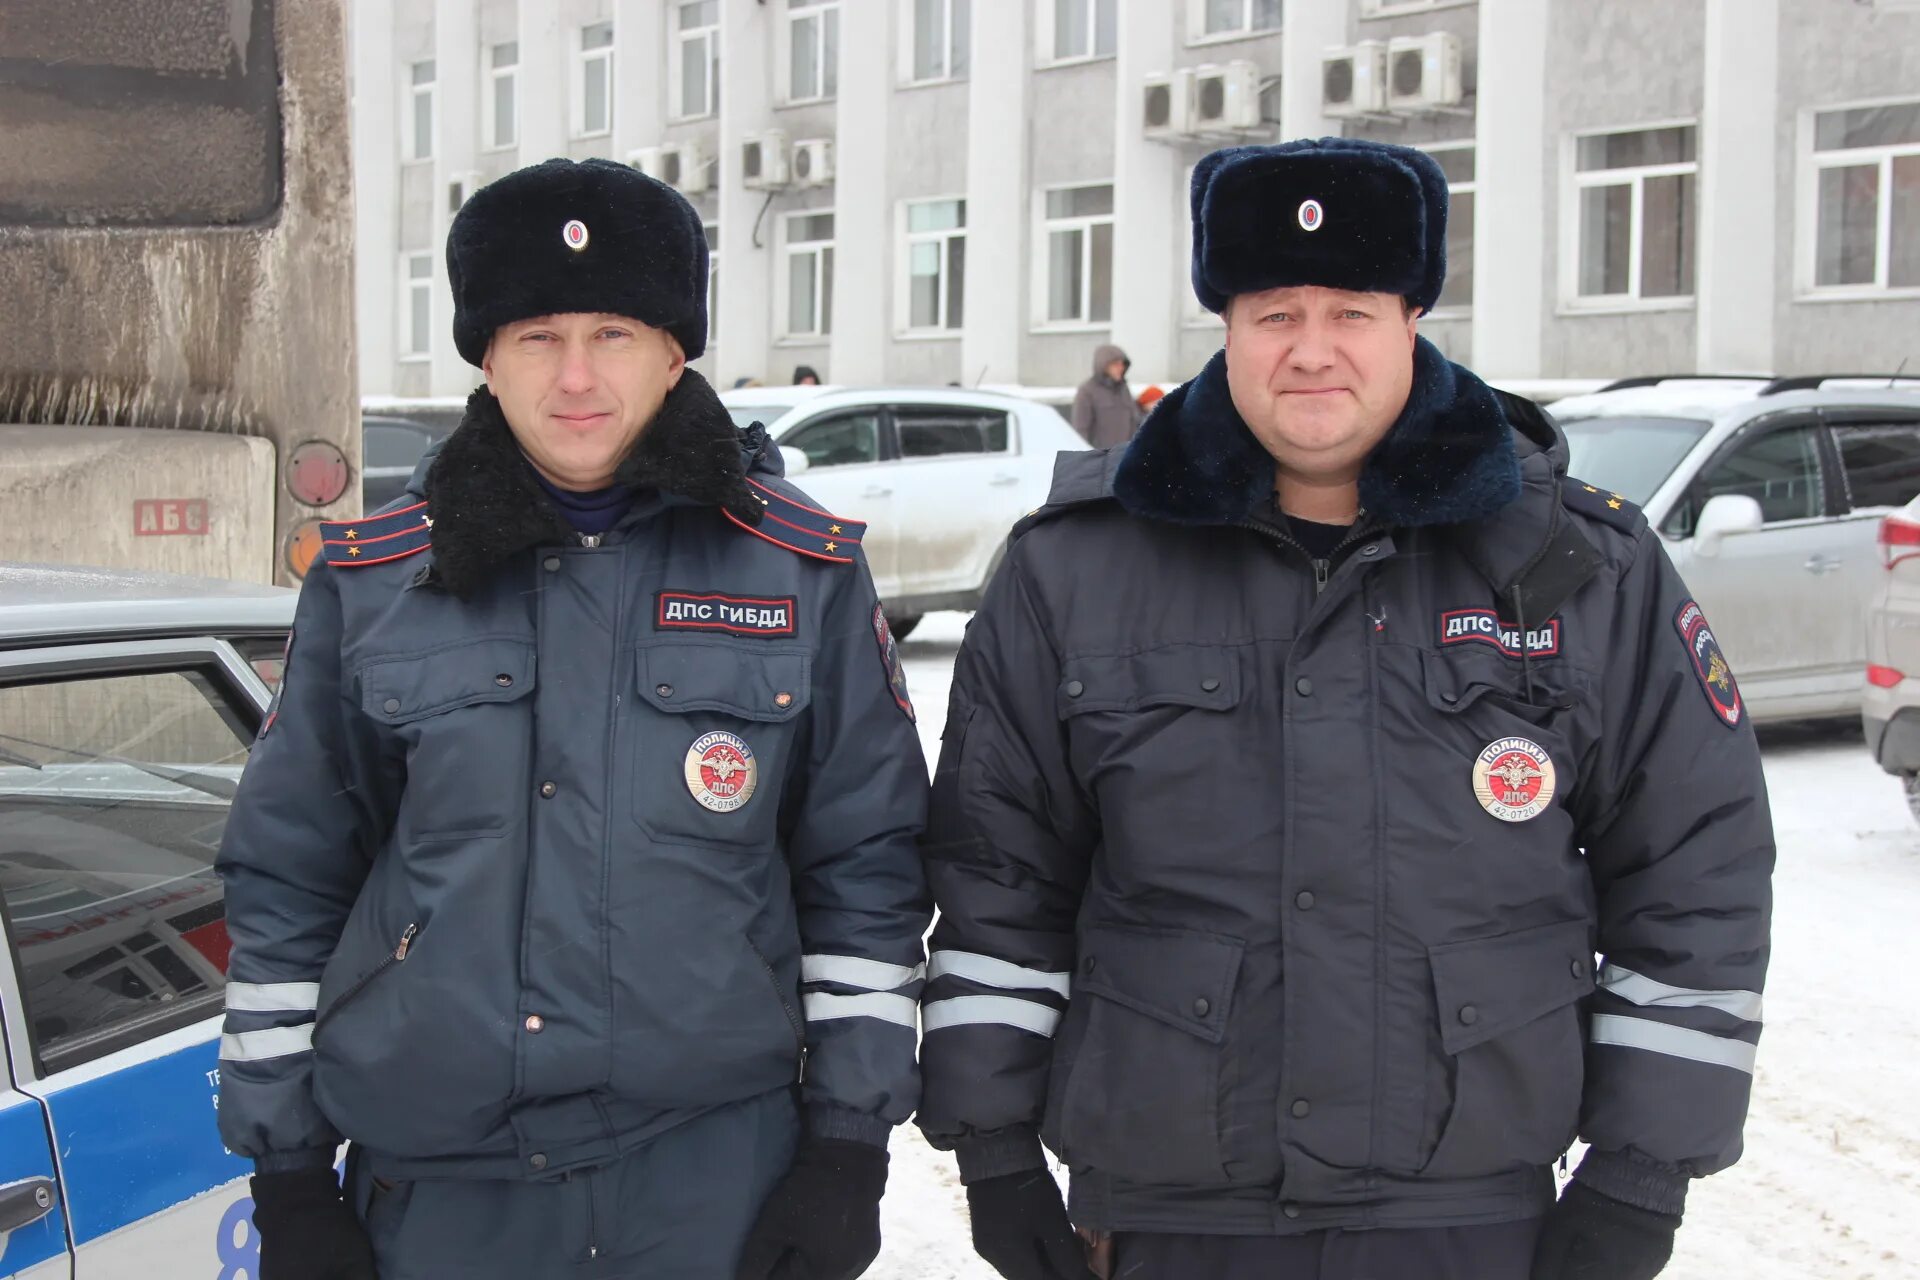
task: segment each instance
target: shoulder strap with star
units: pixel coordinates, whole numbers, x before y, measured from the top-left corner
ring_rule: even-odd
[[[1638,506],[1618,493],[1594,486],[1568,475],[1562,481],[1562,501],[1566,508],[1636,535],[1645,523],[1644,515]]]
[[[389,512],[378,514],[356,521],[322,522],[322,553],[328,565],[349,567],[383,563],[413,555],[430,547],[431,522],[426,501],[421,501]]]
[[[763,518],[758,526],[750,525],[725,511],[726,518],[745,531],[803,556],[838,564],[851,564],[867,527],[865,523],[828,513],[749,477],[747,481],[763,506]]]

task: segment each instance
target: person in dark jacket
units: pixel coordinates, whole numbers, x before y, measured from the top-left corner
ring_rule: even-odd
[[[262,1280],[406,1280],[422,1277],[855,1277],[876,1255],[888,1136],[916,1107],[915,1016],[929,906],[914,841],[924,819],[926,776],[899,661],[860,551],[861,525],[827,515],[786,481],[764,431],[737,432],[709,385],[685,365],[705,347],[705,249],[697,214],[673,189],[617,163],[556,160],[511,174],[475,194],[454,220],[447,248],[458,350],[485,373],[460,427],[424,461],[400,503],[365,519],[331,524],[300,597],[285,674],[243,777],[219,853],[232,946],[217,1116],[226,1145],[251,1159]],[[349,1140],[344,1191],[332,1168],[342,1138]]]
[[[1226,348],[1162,402],[1127,448],[1061,456],[1049,504],[1022,522],[960,650],[924,847],[939,913],[924,998],[922,1130],[958,1156],[977,1249],[1007,1280],[1246,1278],[1648,1280],[1667,1263],[1690,1181],[1739,1157],[1768,960],[1772,834],[1758,751],[1734,674],[1653,531],[1625,498],[1566,476],[1567,442],[1536,405],[1495,391],[1416,334],[1444,279],[1446,180],[1428,156],[1407,148],[1329,139],[1214,152],[1193,176],[1194,288],[1226,322]],[[1552,1167],[1578,1136],[1590,1146],[1558,1202]],[[1064,1206],[1042,1143],[1072,1175]]]
[[[806,365],[796,366],[793,379],[793,385],[820,386],[820,378],[817,372],[813,367]]]
[[[1077,388],[1070,415],[1072,427],[1096,449],[1125,444],[1133,435],[1146,413],[1136,401],[1126,382],[1130,361],[1121,347],[1105,343],[1095,349],[1093,375]]]

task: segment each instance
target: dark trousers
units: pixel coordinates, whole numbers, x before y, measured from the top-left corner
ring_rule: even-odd
[[[740,1248],[766,1196],[790,1165],[800,1129],[793,1092],[783,1089],[700,1116],[653,1139],[615,1164],[543,1181],[424,1180],[377,1186],[365,1162],[349,1154],[346,1189],[373,1242],[380,1280],[732,1280]]]
[[[1113,1280],[1528,1280],[1539,1219],[1518,1222],[1450,1228],[1353,1231],[1331,1230],[1295,1236],[1260,1237],[1141,1233],[1122,1233],[1115,1235]]]

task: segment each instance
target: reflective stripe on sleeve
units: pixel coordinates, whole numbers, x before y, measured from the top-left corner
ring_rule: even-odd
[[[802,955],[801,982],[830,982],[876,992],[886,992],[921,979],[925,973],[925,965],[903,966],[857,957],[824,954]]]
[[[955,1026],[974,1025],[1006,1025],[1045,1037],[1052,1037],[1061,1017],[1059,1011],[1026,999],[996,996],[963,996],[930,1002],[922,1008],[923,1030],[928,1033]]]
[[[1697,1008],[1712,1008],[1750,1022],[1759,1022],[1762,1017],[1762,998],[1760,993],[1736,989],[1730,990],[1692,989],[1670,985],[1610,963],[1603,967],[1599,981],[1600,987],[1621,998],[1642,1007]]]
[[[1736,1069],[1751,1075],[1754,1069],[1757,1047],[1745,1042],[1635,1017],[1614,1015],[1594,1015],[1589,1038],[1595,1043],[1640,1049],[1684,1059]]]
[[[850,996],[825,993],[807,993],[803,999],[805,1016],[810,1023],[854,1017],[869,1017],[911,1028],[917,1026],[917,1004],[911,997],[881,993],[870,993]]]
[[[1023,967],[985,955],[961,951],[936,951],[931,956],[928,971],[929,981],[949,975],[997,988],[1017,990],[1048,990],[1065,997],[1070,995],[1070,974],[1066,972],[1047,972]]]
[[[314,1023],[305,1023],[300,1025],[236,1033],[226,1033],[221,1036],[219,1057],[221,1061],[238,1062],[262,1061],[311,1051]]]
[[[319,986],[318,982],[258,983],[229,982],[226,987],[225,1009],[236,1012],[311,1012],[317,1009]]]

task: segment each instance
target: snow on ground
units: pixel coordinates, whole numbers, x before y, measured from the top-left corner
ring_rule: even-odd
[[[1745,1157],[1731,1171],[1695,1184],[1674,1260],[1664,1276],[1679,1280],[1920,1280],[1920,983],[1907,944],[1920,929],[1920,828],[1907,813],[1898,785],[1872,764],[1856,730],[1773,730],[1762,736],[1778,841],[1775,944]],[[950,1156],[930,1150],[909,1125],[894,1140],[891,1179],[883,1209],[885,1244],[869,1280],[997,1280],[970,1248],[962,1193]],[[935,614],[901,646],[930,766],[937,753],[953,659],[965,624],[961,614]]]

